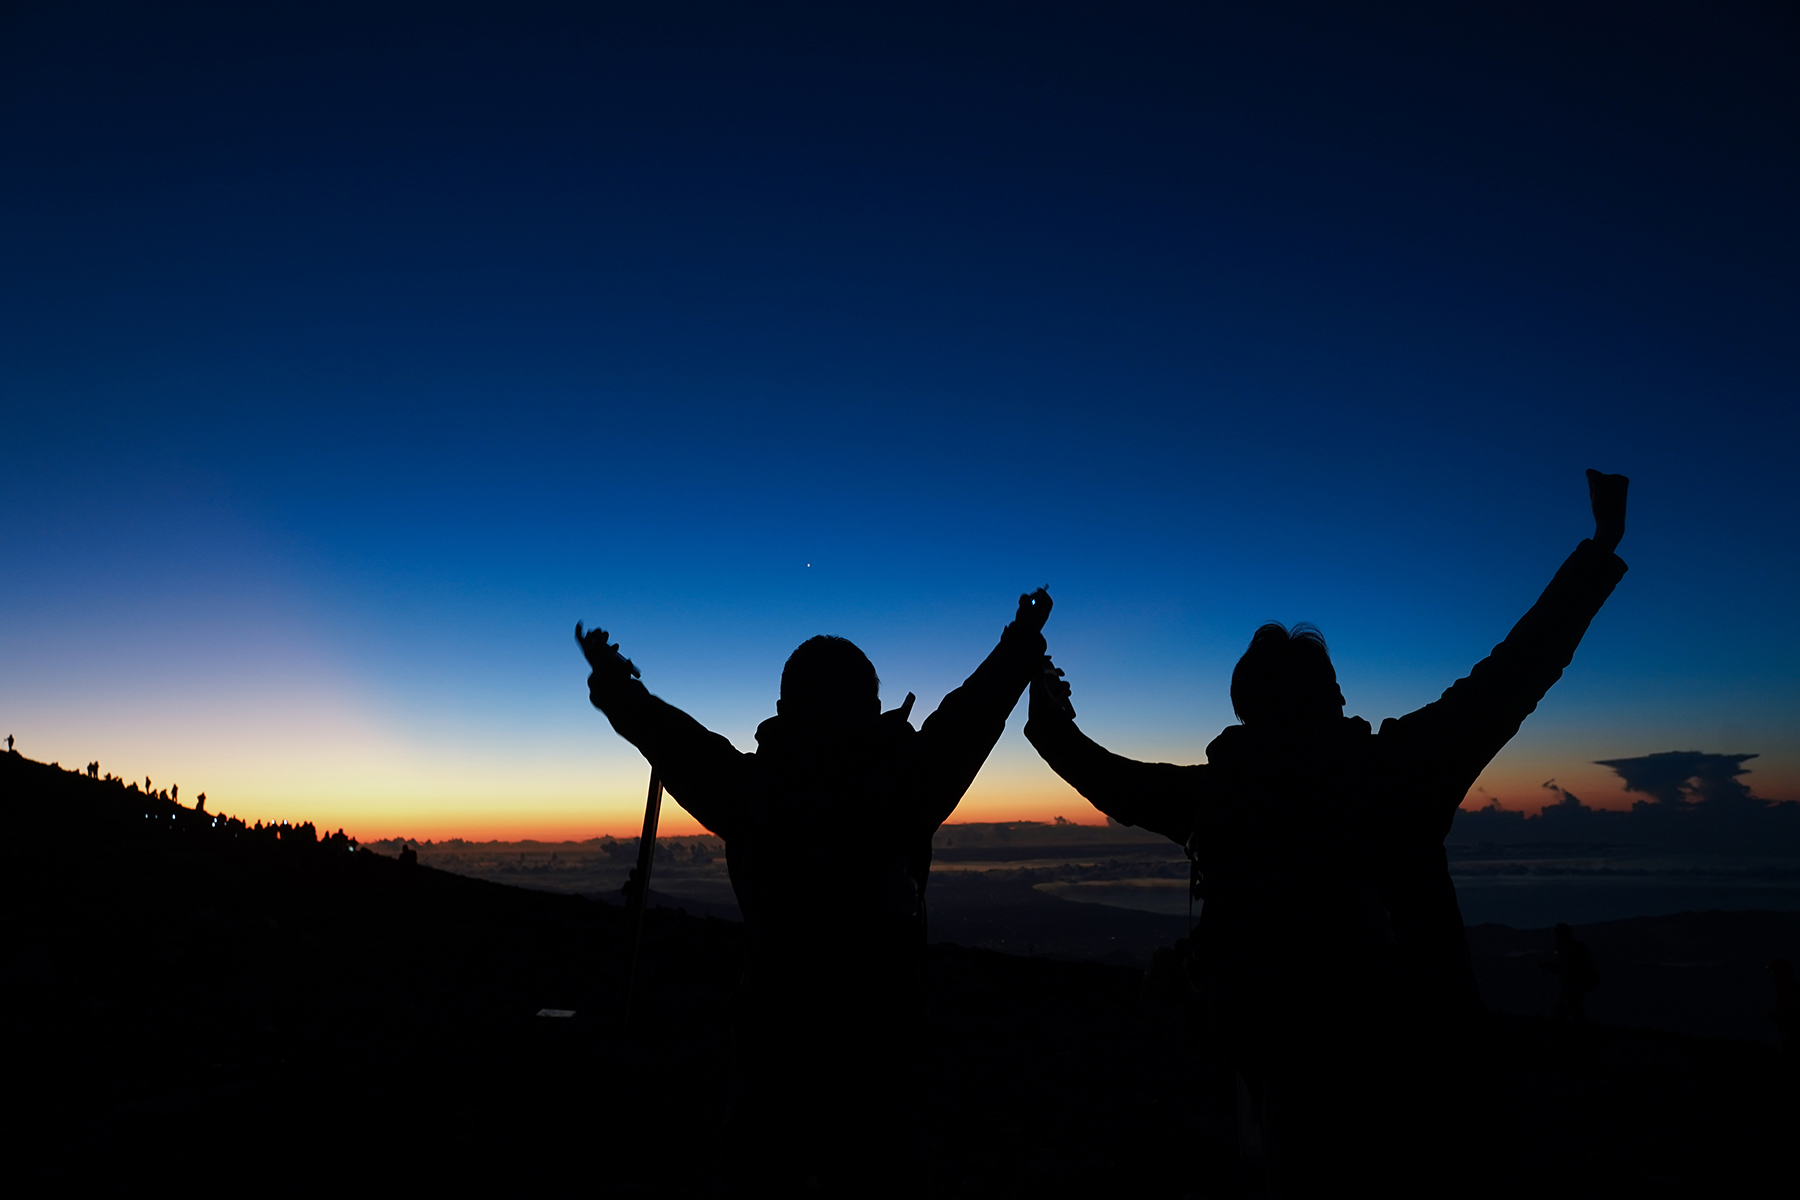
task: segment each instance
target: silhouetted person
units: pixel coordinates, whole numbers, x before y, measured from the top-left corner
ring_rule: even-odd
[[[1082,734],[1068,714],[1068,688],[1052,669],[1035,680],[1026,733],[1049,765],[1111,819],[1159,832],[1187,848],[1202,870],[1205,904],[1196,939],[1214,1032],[1230,1049],[1262,1111],[1277,1113],[1273,1157],[1297,1195],[1323,1191],[1332,1167],[1371,1159],[1361,1150],[1375,1108],[1351,1086],[1358,1077],[1380,1078],[1414,1099],[1396,1119],[1427,1146],[1452,1139],[1459,1108],[1449,1067],[1468,1053],[1484,1006],[1476,986],[1443,840],[1468,789],[1566,668],[1589,623],[1627,568],[1613,552],[1624,530],[1626,478],[1589,471],[1588,480],[1596,532],[1570,555],[1539,599],[1494,651],[1432,704],[1380,727],[1343,715],[1344,700],[1322,636],[1309,627],[1262,626],[1233,673],[1230,696],[1241,724],[1227,728],[1208,746],[1205,766],[1142,763],[1112,754]]]
[[[1559,923],[1554,928],[1555,947],[1553,960],[1539,965],[1547,972],[1556,975],[1559,981],[1559,994],[1551,1015],[1569,1019],[1578,1027],[1586,1026],[1585,998],[1599,983],[1588,946],[1574,938],[1570,925]]]
[[[205,810],[206,797],[205,793],[200,793],[197,797],[195,810],[197,813],[204,814]]]
[[[403,867],[416,867],[418,860],[418,856],[416,850],[403,842],[399,850],[398,860]]]
[[[12,753],[14,749],[14,735],[7,735],[6,740],[7,748],[9,753]]]
[[[1777,958],[1766,964],[1774,992],[1774,1002],[1770,1015],[1780,1032],[1783,1057],[1789,1067],[1793,1067],[1800,1056],[1800,983],[1796,982],[1794,965],[1789,959]]]
[[[729,1184],[740,1194],[795,1195],[812,1186],[829,1195],[913,1194],[919,1189],[918,1128],[911,1081],[919,1019],[919,974],[925,937],[924,893],[934,834],[974,780],[1043,655],[1042,627],[1052,604],[1042,589],[1023,598],[993,653],[915,730],[907,720],[913,700],[883,714],[876,671],[861,650],[843,638],[820,636],[801,644],[784,666],[776,715],[758,726],[756,752],[746,753],[648,692],[600,629],[585,636],[591,702],[650,760],[672,797],[725,843],[728,870],[746,925],[747,956],[734,1019],[734,1085],[723,1161]]]

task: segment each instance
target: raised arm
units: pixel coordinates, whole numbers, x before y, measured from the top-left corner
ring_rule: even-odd
[[[1054,604],[1045,588],[1021,596],[1015,620],[1005,627],[998,645],[961,686],[950,693],[921,725],[919,761],[925,777],[918,781],[921,807],[918,816],[932,831],[951,815],[1005,729],[1005,724],[1045,652],[1042,629]]]
[[[575,635],[593,670],[588,679],[591,703],[605,714],[617,733],[638,748],[651,763],[671,796],[713,833],[729,838],[734,835],[733,822],[747,782],[748,756],[737,750],[726,738],[708,730],[689,715],[649,693],[637,677],[638,669],[607,642],[608,633],[598,629],[585,633],[578,622]]]
[[[1613,552],[1624,532],[1627,477],[1587,472],[1596,527],[1594,537],[1583,541],[1563,564],[1534,605],[1489,656],[1430,705],[1404,717],[1383,722],[1380,734],[1412,746],[1409,757],[1429,767],[1439,783],[1455,791],[1457,804],[1478,775],[1512,737],[1569,664],[1590,623],[1628,568]],[[1454,813],[1441,814],[1446,824]]]
[[[1142,827],[1186,846],[1193,830],[1209,773],[1207,766],[1140,762],[1109,752],[1077,729],[1069,699],[1069,686],[1047,658],[1040,672],[1033,679],[1025,735],[1050,767],[1100,811],[1122,824]]]

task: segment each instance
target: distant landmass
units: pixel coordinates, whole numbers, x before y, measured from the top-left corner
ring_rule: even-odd
[[[1627,812],[1593,809],[1550,783],[1557,800],[1538,816],[1497,807],[1459,811],[1446,846],[1466,921],[1540,930],[1558,922],[1593,924],[1708,910],[1800,911],[1800,803],[1760,800],[1736,779],[1749,756],[1681,752],[1608,763],[1629,782],[1654,796]],[[1014,821],[946,824],[936,834],[927,898],[931,939],[1025,955],[1146,965],[1155,949],[1183,935],[1200,908],[1187,900],[1188,865],[1180,848],[1155,833],[1108,823]],[[405,843],[432,866],[497,882],[606,899],[616,898],[637,855],[637,838],[596,838],[578,842],[376,842],[373,849],[395,855]],[[720,838],[700,835],[659,839],[652,886],[659,901],[701,915],[739,919]]]

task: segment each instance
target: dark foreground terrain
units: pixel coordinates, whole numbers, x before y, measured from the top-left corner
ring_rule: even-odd
[[[728,1074],[727,1000],[739,957],[740,926],[668,910],[651,912],[639,995],[628,1026],[620,1010],[626,929],[620,907],[449,875],[294,831],[228,829],[164,801],[13,756],[0,757],[0,841],[6,857],[5,1004],[11,1042],[7,1177],[9,1194],[334,1196],[375,1190],[522,1195],[709,1195]],[[930,952],[930,1047],[921,1067],[938,1195],[1178,1197],[1193,1190],[1188,1151],[1205,1120],[1182,1081],[1197,1053],[1181,1011],[1141,999],[1141,971],[935,945]],[[1495,1026],[1504,1121],[1494,1129],[1493,1152],[1443,1193],[1529,1190],[1538,1196],[1791,1195],[1796,1104],[1769,1045],[1603,1027],[1583,1049],[1541,1018],[1500,1017]],[[78,869],[50,846],[83,845]],[[536,1016],[542,1008],[576,1009],[573,1020]]]

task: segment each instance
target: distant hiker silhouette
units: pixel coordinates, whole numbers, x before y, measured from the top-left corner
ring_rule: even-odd
[[[1585,998],[1600,982],[1588,946],[1574,938],[1570,925],[1559,923],[1554,926],[1555,947],[1553,960],[1539,964],[1543,970],[1559,977],[1559,994],[1551,1015],[1561,1018],[1567,1018],[1579,1027],[1586,1025]]]
[[[13,735],[7,735],[6,740],[7,748],[9,753],[12,753],[14,748],[14,739]]]
[[[724,842],[728,870],[747,927],[747,963],[736,1004],[734,1082],[724,1155],[728,1185],[739,1195],[794,1195],[814,1180],[819,1194],[912,1195],[921,1187],[917,1122],[911,1079],[918,1035],[925,890],[935,831],[955,808],[987,757],[1044,653],[1041,630],[1053,604],[1043,589],[1020,599],[1016,617],[987,658],[916,730],[907,722],[913,700],[882,714],[876,670],[859,648],[841,637],[816,636],[797,648],[784,666],[776,715],[758,726],[756,752],[746,753],[648,692],[600,629],[584,637],[591,702],[651,761],[672,797]]]
[[[1536,603],[1494,651],[1436,701],[1373,732],[1367,721],[1343,716],[1344,699],[1322,635],[1308,626],[1261,626],[1232,674],[1231,698],[1240,721],[1209,744],[1205,766],[1144,763],[1112,754],[1081,733],[1068,713],[1069,688],[1052,665],[1034,680],[1026,735],[1051,767],[1111,819],[1159,832],[1187,848],[1200,873],[1205,905],[1195,939],[1211,1026],[1236,1063],[1261,1118],[1279,1125],[1259,1132],[1275,1185],[1295,1195],[1319,1194],[1351,1163],[1372,1171],[1382,1121],[1409,1129],[1416,1145],[1448,1147],[1470,1115],[1450,1092],[1462,1084],[1452,1073],[1474,1045],[1483,1012],[1442,841],[1470,787],[1568,665],[1592,618],[1627,569],[1613,552],[1624,531],[1626,478],[1587,472],[1596,534],[1576,547]],[[1388,1098],[1378,1105],[1357,1081],[1385,1080]],[[1384,1104],[1403,1104],[1410,1112],[1384,1113]]]
[[[418,855],[415,849],[403,842],[399,851],[398,860],[403,867],[416,867],[418,860]]]

